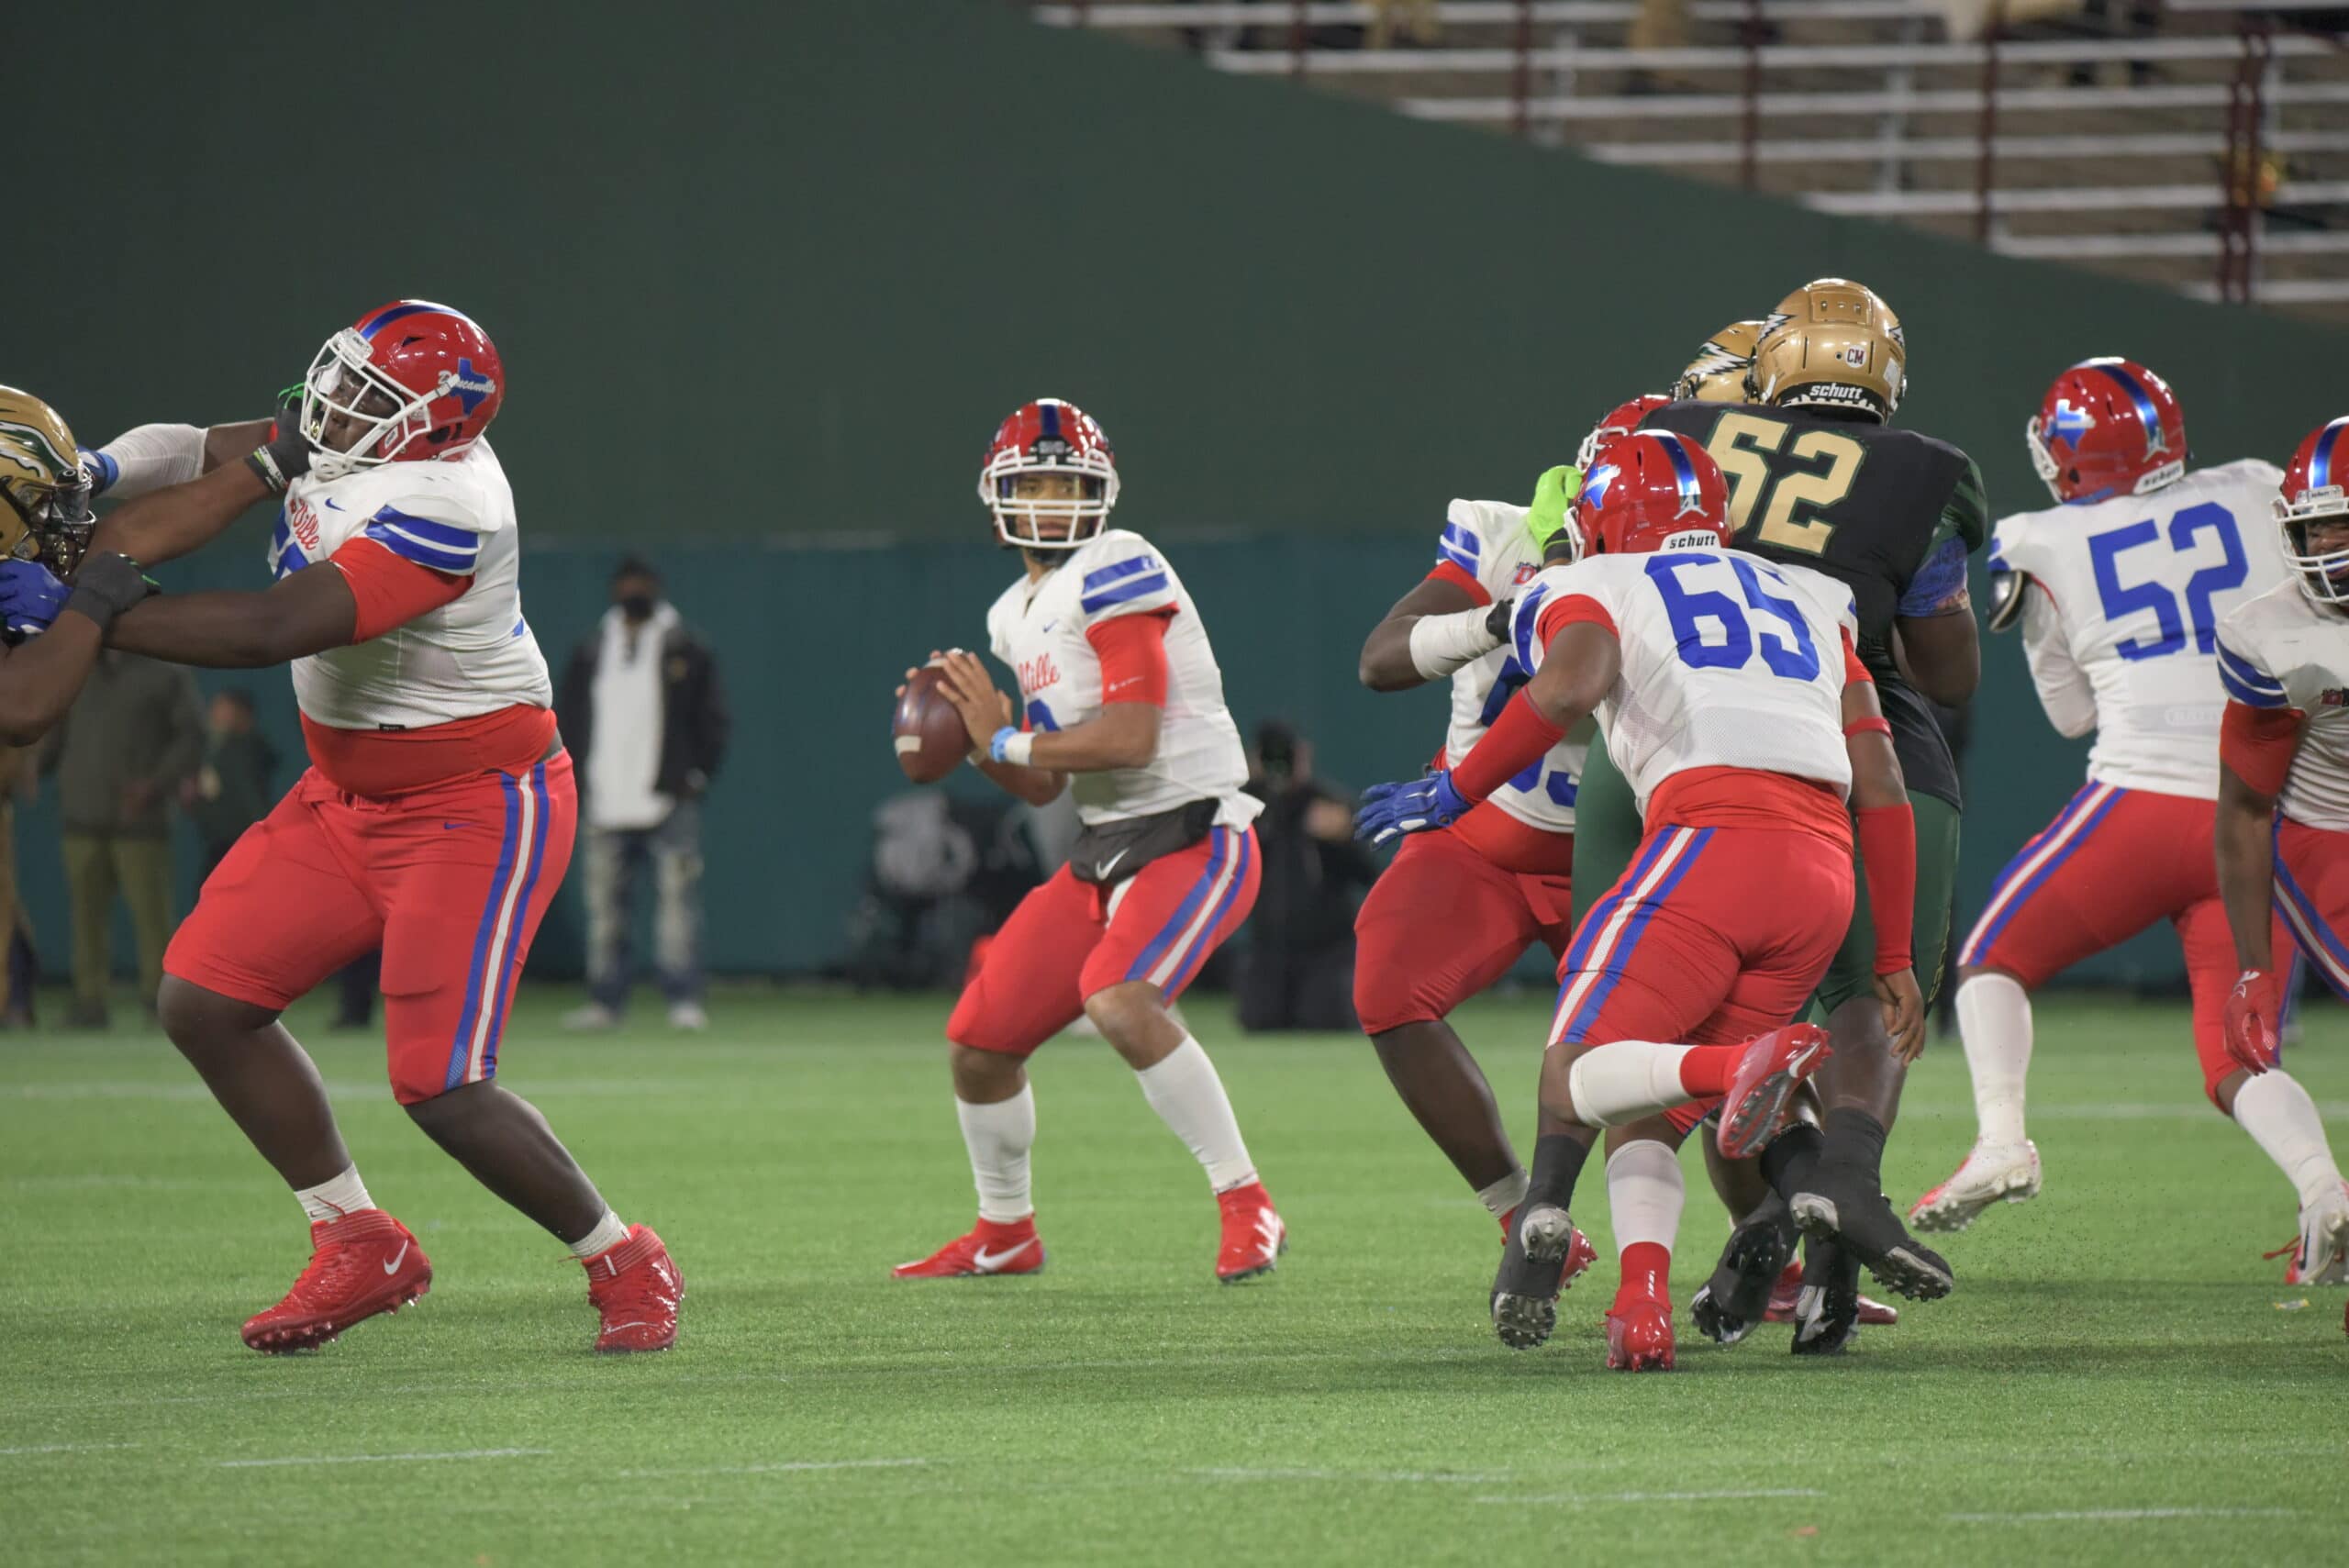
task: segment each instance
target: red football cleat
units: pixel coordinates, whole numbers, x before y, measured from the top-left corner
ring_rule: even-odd
[[[945,1245],[929,1257],[896,1266],[892,1277],[907,1279],[1028,1274],[1042,1271],[1046,1258],[1031,1215],[1015,1222],[1002,1223],[978,1218],[973,1231]]]
[[[1770,1301],[1765,1314],[1765,1321],[1793,1322],[1797,1320],[1797,1311],[1803,1270],[1801,1261],[1788,1262],[1774,1284]],[[1898,1308],[1862,1295],[1857,1297],[1858,1311],[1855,1322],[1862,1325],[1893,1326],[1899,1320]]]
[[[330,1341],[356,1323],[381,1313],[392,1312],[428,1293],[432,1276],[430,1264],[410,1231],[382,1210],[368,1209],[331,1221],[312,1223],[313,1251],[308,1262],[282,1301],[244,1323],[241,1337],[250,1348],[270,1354],[313,1349]]]
[[[1756,1151],[1780,1130],[1787,1105],[1796,1088],[1831,1056],[1827,1030],[1809,1024],[1793,1024],[1765,1033],[1746,1043],[1720,1109],[1716,1143],[1725,1157],[1738,1160]]]
[[[1216,1268],[1217,1279],[1228,1284],[1273,1272],[1278,1256],[1286,1250],[1286,1228],[1260,1181],[1251,1183],[1216,1195],[1221,1214],[1221,1239]]]
[[[1675,1346],[1670,1299],[1655,1281],[1638,1285],[1627,1281],[1606,1315],[1609,1369],[1636,1372],[1674,1369]]]
[[[599,1353],[620,1353],[667,1350],[676,1340],[679,1309],[685,1288],[681,1274],[660,1238],[648,1226],[631,1224],[625,1240],[583,1262],[590,1282],[589,1298],[600,1314],[599,1331],[594,1348]]]
[[[1596,1248],[1577,1226],[1573,1233],[1558,1283],[1558,1291],[1562,1293],[1597,1261]],[[1513,1207],[1499,1218],[1505,1249],[1514,1224],[1517,1209]]]

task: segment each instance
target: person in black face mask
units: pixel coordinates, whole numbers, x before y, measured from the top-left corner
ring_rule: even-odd
[[[1367,851],[1352,839],[1352,794],[1312,774],[1312,745],[1285,722],[1271,719],[1258,727],[1246,790],[1267,802],[1257,826],[1262,853],[1263,879],[1236,993],[1240,1024],[1248,1032],[1295,1030],[1353,1031],[1359,1028],[1353,1004],[1355,911],[1377,871]]]
[[[580,847],[586,873],[590,1001],[565,1018],[573,1029],[606,1029],[619,1022],[631,983],[629,937],[635,881],[649,860],[657,887],[656,960],[671,1025],[682,1029],[706,1028],[700,955],[700,804],[725,751],[730,718],[712,653],[662,595],[661,579],[651,565],[631,556],[619,564],[611,582],[612,606],[572,655],[558,697],[559,722],[581,769],[582,826]]]

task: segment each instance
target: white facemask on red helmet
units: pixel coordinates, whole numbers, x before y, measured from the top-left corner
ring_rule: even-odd
[[[977,492],[992,515],[997,534],[1006,543],[1034,550],[1074,550],[1102,533],[1120,488],[1112,448],[1097,422],[1074,405],[1055,397],[1025,403],[1003,421],[987,447]],[[1021,475],[1070,474],[1077,479],[1076,495],[1047,499],[1016,495]],[[1044,525],[1064,519],[1067,526],[1062,533],[1045,533]]]
[[[501,357],[482,328],[457,310],[429,302],[402,299],[375,309],[326,340],[306,376],[300,418],[303,433],[316,450],[309,473],[328,481],[361,468],[398,461],[433,461],[460,455],[482,436],[502,406],[504,381]],[[325,444],[326,423],[334,415],[357,422],[360,434],[340,450]]]
[[[2287,469],[2274,509],[2283,535],[2283,552],[2303,592],[2313,601],[2333,606],[2349,606],[2349,546],[2320,550],[2308,542],[2311,525],[2323,521],[2349,525],[2349,415],[2334,419],[2310,432],[2299,445]]]

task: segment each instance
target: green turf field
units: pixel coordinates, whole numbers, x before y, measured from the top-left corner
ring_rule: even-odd
[[[595,1359],[582,1280],[560,1248],[469,1184],[391,1105],[370,1040],[311,1034],[373,1194],[415,1229],[437,1267],[431,1296],[311,1356],[268,1360],[242,1348],[236,1326],[288,1284],[306,1251],[300,1212],[161,1040],[138,1031],[0,1045],[0,1504],[6,1562],[1486,1562],[1622,1551],[1624,1562],[2337,1562],[2349,1477],[2349,1360],[2341,1292],[2285,1291],[2261,1253],[2293,1229],[2283,1181],[2204,1101],[2176,1008],[2054,1001],[2043,1009],[2032,1106],[2048,1191],[1954,1240],[1959,1290],[1831,1362],[1792,1361],[1780,1326],[1719,1351],[1685,1327],[1677,1373],[1608,1374],[1598,1323],[1613,1283],[1597,1165],[1578,1210],[1604,1251],[1543,1351],[1505,1352],[1482,1321],[1497,1231],[1404,1114],[1358,1040],[1236,1040],[1219,1000],[1192,1006],[1294,1238],[1276,1277],[1233,1289],[1213,1283],[1214,1211],[1199,1174],[1104,1045],[1063,1041],[1041,1057],[1037,1184],[1051,1269],[1035,1280],[895,1284],[886,1269],[963,1229],[973,1204],[941,1069],[938,1002],[721,995],[708,1036],[560,1037],[542,992],[508,1030],[506,1083],[539,1101],[621,1211],[662,1229],[690,1283],[681,1346],[660,1358]],[[1971,1135],[1961,1056],[1941,1041],[1913,1081],[1888,1173],[1901,1201],[1946,1172]],[[1529,1101],[1540,1001],[1480,1004],[1463,1021],[1510,1104]],[[2292,1061],[2349,1146],[2349,1015],[2325,1007]],[[1678,1299],[1699,1282],[1724,1231],[1692,1150]]]

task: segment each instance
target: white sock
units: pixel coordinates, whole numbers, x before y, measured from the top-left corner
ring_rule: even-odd
[[[1986,972],[1964,981],[1955,994],[1954,1006],[1976,1106],[1979,1140],[1988,1144],[2017,1144],[2025,1140],[2025,1082],[2033,1046],[2033,1018],[2028,994],[2017,981],[2004,974]]]
[[[2303,1206],[2337,1190],[2342,1180],[2315,1104],[2302,1085],[2280,1069],[2247,1078],[2236,1092],[2233,1117],[2293,1184]]]
[[[1606,1180],[1612,1225],[1619,1256],[1630,1244],[1651,1241],[1671,1251],[1687,1197],[1685,1181],[1676,1151],[1655,1140],[1642,1138],[1622,1146],[1607,1161]]]
[[[1006,1100],[990,1104],[974,1104],[957,1099],[957,1114],[973,1169],[980,1218],[996,1223],[1013,1223],[1032,1215],[1030,1153],[1035,1137],[1036,1118],[1031,1085],[1023,1083],[1018,1094]]]
[[[1202,1163],[1213,1190],[1219,1193],[1256,1180],[1256,1172],[1242,1140],[1229,1098],[1210,1059],[1196,1040],[1186,1034],[1181,1045],[1163,1060],[1136,1074],[1149,1105]]]
[[[592,1259],[626,1240],[630,1228],[607,1207],[597,1225],[583,1237],[567,1244],[574,1257],[583,1260]]]
[[[351,1214],[371,1209],[376,1207],[353,1165],[327,1182],[312,1187],[296,1190],[295,1194],[311,1223],[328,1222]]]
[[[1626,1040],[1596,1047],[1576,1060],[1569,1071],[1568,1085],[1578,1118],[1586,1126],[1610,1127],[1629,1123],[1696,1098],[1681,1085],[1679,1067],[1691,1047]]]
[[[1520,1169],[1476,1192],[1476,1197],[1497,1219],[1502,1219],[1521,1203],[1530,1184],[1528,1173]]]

